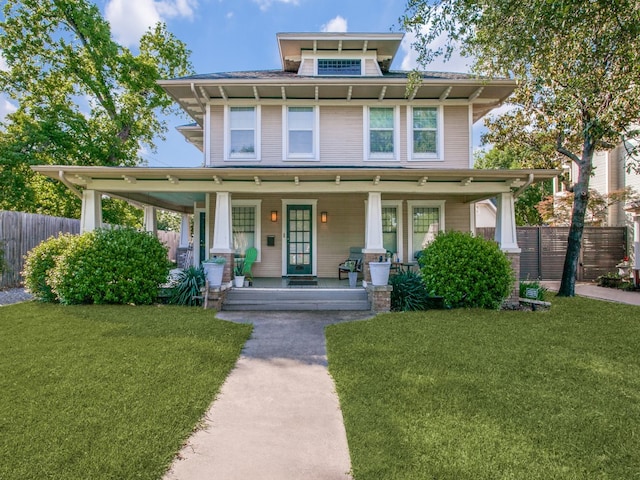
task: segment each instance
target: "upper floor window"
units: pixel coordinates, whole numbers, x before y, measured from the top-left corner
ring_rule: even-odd
[[[230,159],[254,159],[258,158],[257,152],[259,151],[258,140],[259,107],[249,106],[230,106],[226,112],[227,114],[226,125],[228,126],[227,135],[227,157]]]
[[[317,75],[322,76],[362,76],[361,63],[361,59],[317,59]]]
[[[393,107],[370,107],[366,116],[368,124],[367,127],[368,133],[367,138],[366,158],[373,159],[395,159],[397,150],[397,134],[398,130],[397,125],[397,109]]]
[[[411,158],[416,159],[441,159],[441,135],[440,130],[441,118],[441,110],[437,107],[414,107],[409,109],[410,132],[409,140],[411,147]]]
[[[285,108],[285,120],[286,130],[284,150],[288,159],[298,158],[317,159],[317,125],[318,121],[316,108],[304,106],[290,106]]]

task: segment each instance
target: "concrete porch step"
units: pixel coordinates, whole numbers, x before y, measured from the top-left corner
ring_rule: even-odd
[[[293,310],[298,311],[321,310],[370,310],[371,306],[366,292],[363,288],[349,289],[296,288],[295,288],[235,288],[230,290],[223,305],[222,310],[234,311],[242,310],[279,311]]]

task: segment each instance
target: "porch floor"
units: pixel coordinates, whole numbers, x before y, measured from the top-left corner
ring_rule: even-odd
[[[275,289],[288,288],[297,289],[301,288],[322,289],[350,289],[348,277],[341,280],[337,278],[327,278],[313,277],[313,279],[317,281],[317,285],[289,285],[289,280],[299,278],[297,277],[254,277],[252,288],[271,288]],[[357,285],[358,287],[362,287],[362,279],[359,277]]]

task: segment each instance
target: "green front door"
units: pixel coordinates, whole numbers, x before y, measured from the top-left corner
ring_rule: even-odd
[[[312,238],[312,209],[311,205],[287,205],[287,274],[292,275],[308,275],[312,274],[312,255],[313,251]]]

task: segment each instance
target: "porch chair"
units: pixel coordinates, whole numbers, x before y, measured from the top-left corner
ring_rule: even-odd
[[[252,281],[253,279],[251,271],[253,263],[257,260],[257,249],[253,247],[249,247],[245,252],[244,263],[243,275],[248,279]]]
[[[355,271],[361,274],[362,270],[363,256],[362,247],[350,247],[349,252],[349,257],[338,266],[338,272],[339,280],[341,280],[342,273],[347,273],[351,270],[346,262],[356,262]]]

